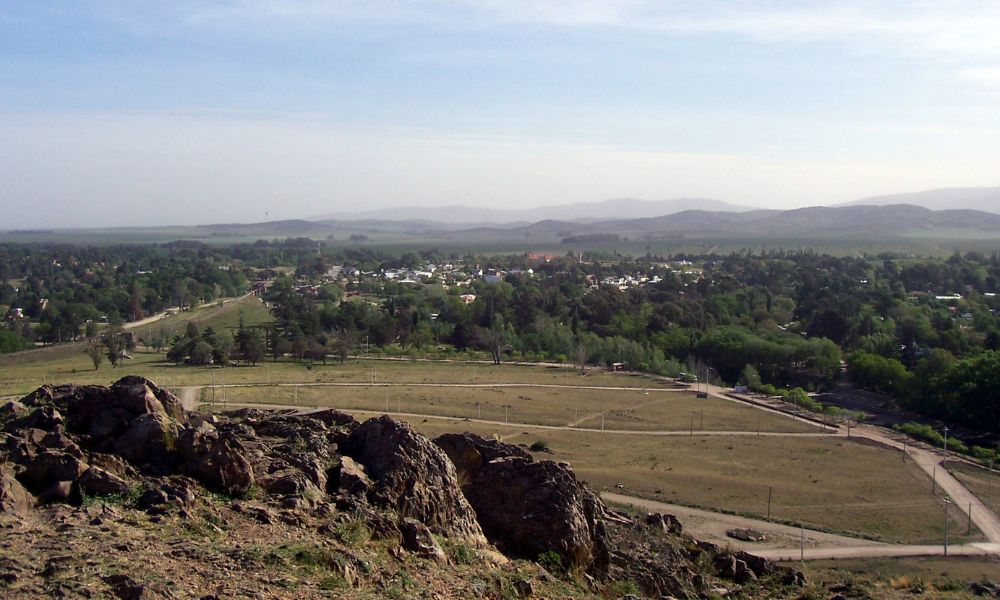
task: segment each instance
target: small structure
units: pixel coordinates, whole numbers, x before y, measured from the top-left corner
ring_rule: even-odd
[[[613,362],[611,365],[611,370],[615,372],[623,371],[627,371],[627,363],[623,362]]]

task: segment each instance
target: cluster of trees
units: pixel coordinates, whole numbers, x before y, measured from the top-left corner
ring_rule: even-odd
[[[26,342],[55,343],[95,337],[99,323],[132,321],[174,306],[194,306],[220,297],[236,295],[248,289],[249,266],[225,251],[190,248],[183,246],[84,246],[54,245],[37,246],[0,244],[0,306],[4,307],[2,318],[10,307],[21,308],[24,318],[11,329]]]
[[[906,407],[923,414],[966,425],[973,428],[994,431],[1000,430],[1000,394],[1000,351],[988,350],[959,360],[948,351],[937,348],[918,360],[911,371],[900,359],[856,351],[848,357],[848,374],[852,381],[861,387],[895,396]]]
[[[362,345],[372,349],[397,345],[420,352],[477,349],[489,352],[497,362],[507,357],[597,364],[624,362],[634,368],[667,374],[688,371],[734,383],[750,365],[764,387],[821,389],[840,376],[842,357],[847,357],[849,377],[860,386],[897,395],[915,410],[997,430],[997,409],[987,399],[996,374],[996,351],[1000,351],[1000,256],[971,253],[941,259],[891,255],[836,257],[805,251],[736,252],[726,256],[629,257],[593,254],[539,261],[526,256],[460,256],[431,249],[393,254],[368,245],[349,248],[318,247],[311,239],[291,239],[223,247],[187,242],[164,245],[92,247],[0,245],[0,306],[23,307],[33,325],[13,324],[0,338],[0,350],[20,348],[34,340],[56,341],[100,334],[93,322],[135,319],[168,306],[191,304],[242,292],[254,276],[276,277],[268,297],[275,317],[273,328],[226,334],[190,331],[169,343],[173,359],[201,363],[291,355],[300,360],[326,360],[331,354],[343,359]],[[360,273],[339,284],[323,283],[323,276],[333,264],[368,273],[449,262],[468,268],[511,272],[499,283],[476,278],[469,286],[405,285]],[[606,277],[644,276],[657,282],[625,289],[600,284]]]
[[[209,365],[213,364],[225,366],[234,360],[241,360],[250,365],[255,365],[264,358],[266,348],[264,339],[258,330],[245,327],[241,321],[239,329],[233,334],[215,332],[210,326],[201,331],[193,321],[188,323],[184,334],[175,336],[167,351],[167,359],[173,362],[197,365]]]

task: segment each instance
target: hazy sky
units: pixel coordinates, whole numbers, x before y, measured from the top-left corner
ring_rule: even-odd
[[[648,199],[700,196],[759,206],[784,207],[842,202],[865,196],[938,187],[1000,186],[1000,1],[807,1],[479,0],[402,1],[218,0],[29,2],[0,0],[0,228],[252,221],[391,206],[461,204],[511,208],[625,197]]]

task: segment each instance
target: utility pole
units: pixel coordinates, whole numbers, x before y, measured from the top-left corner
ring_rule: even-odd
[[[605,427],[605,414],[603,411],[601,414],[601,432],[604,433]]]
[[[804,562],[804,526],[800,521],[800,562]]]
[[[693,421],[694,413],[691,413],[690,418],[690,435],[693,436]]]
[[[948,427],[946,425],[944,428],[944,432],[943,449],[944,453],[947,454],[948,431]]]
[[[936,491],[936,471],[937,465],[934,465],[934,467],[932,471],[932,493],[933,495]]]
[[[771,515],[772,496],[773,488],[772,486],[769,486],[768,496],[767,515],[767,519],[770,519]]]
[[[944,556],[947,557],[948,555],[948,507],[950,503],[949,499],[945,497],[944,502]]]
[[[700,427],[699,425],[700,430],[704,431],[703,421],[704,413],[704,409],[700,410]]]
[[[967,531],[967,535],[971,535],[972,517],[972,504],[970,501],[968,508],[968,518]]]
[[[212,379],[211,384],[212,382],[212,401],[213,407],[216,403],[216,393],[214,377],[214,371],[211,372]]]

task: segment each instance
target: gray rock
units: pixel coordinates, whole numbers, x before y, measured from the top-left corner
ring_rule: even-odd
[[[438,545],[427,526],[413,518],[405,518],[401,523],[400,528],[402,535],[402,544],[404,548],[424,558],[432,559],[438,562],[446,562],[447,559],[443,551]]]

